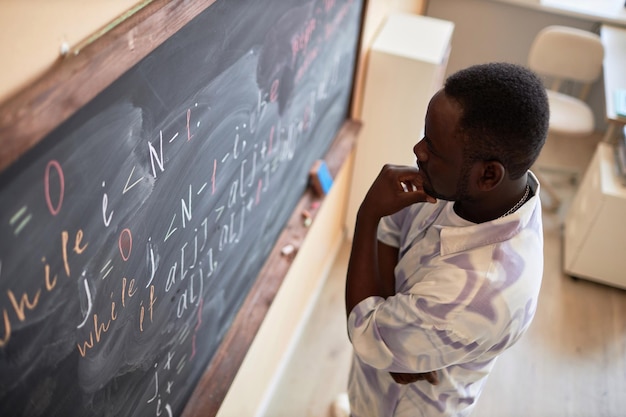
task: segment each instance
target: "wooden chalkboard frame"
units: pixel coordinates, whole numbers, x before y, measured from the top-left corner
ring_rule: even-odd
[[[146,0],[90,38],[71,49],[67,55],[61,57],[36,81],[0,104],[0,172],[4,170],[105,89],[118,78],[217,0],[201,0],[189,3],[182,0]],[[183,417],[206,416],[216,415],[254,338],[278,291],[294,258],[281,255],[281,249],[288,243],[298,247],[303,243],[309,229],[303,224],[301,214],[313,201],[321,199],[308,190],[301,198],[271,252],[224,339],[195,388],[183,412]],[[336,176],[355,145],[360,123],[348,119],[341,128],[325,158],[332,176]],[[365,14],[363,12],[359,37],[360,45]],[[353,77],[353,91],[357,69],[355,65]]]

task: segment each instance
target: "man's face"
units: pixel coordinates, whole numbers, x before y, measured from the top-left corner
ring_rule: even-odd
[[[424,188],[427,193],[439,199],[454,201],[467,199],[470,169],[470,165],[463,159],[463,142],[458,138],[457,129],[461,115],[461,108],[457,102],[447,97],[442,89],[440,91],[434,95],[429,104],[425,120],[425,136],[414,147],[414,151],[421,174],[424,181]]]

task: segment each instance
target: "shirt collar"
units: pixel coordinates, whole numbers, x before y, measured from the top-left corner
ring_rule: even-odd
[[[441,255],[443,256],[509,240],[526,228],[538,224],[541,229],[541,206],[539,194],[540,190],[539,182],[534,174],[528,171],[529,184],[534,195],[515,212],[507,216],[483,223],[470,225],[462,227],[442,226],[440,231]]]

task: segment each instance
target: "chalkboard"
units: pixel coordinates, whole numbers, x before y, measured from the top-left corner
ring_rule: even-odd
[[[276,0],[220,1],[211,5],[84,106],[0,174],[0,416],[179,416],[197,383],[213,357],[276,240],[306,188],[308,168],[326,152],[348,115],[363,4],[355,0]]]

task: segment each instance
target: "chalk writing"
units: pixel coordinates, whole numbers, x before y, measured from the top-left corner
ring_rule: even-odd
[[[0,340],[0,348],[8,344],[11,338],[12,330],[12,322],[8,311],[12,311],[20,322],[24,322],[27,317],[27,311],[34,311],[39,304],[42,293],[42,287],[37,285],[34,290],[30,292],[24,291],[18,297],[12,289],[6,289],[6,296],[12,309],[3,308],[3,315],[5,331],[3,336]],[[70,277],[71,271],[68,251],[69,233],[65,230],[61,232],[61,242],[62,260],[66,277]],[[43,286],[48,293],[52,291],[56,288],[58,274],[55,274],[51,279],[51,269],[44,256],[41,261],[44,263]],[[75,236],[73,251],[78,255],[82,255],[89,243],[82,243],[83,235],[82,230],[78,230]]]
[[[157,179],[157,173],[155,167],[155,160],[157,165],[161,172],[165,170],[164,166],[163,149],[163,135],[161,130],[159,133],[159,152],[155,149],[151,142],[148,142],[148,147],[149,151],[153,177]]]
[[[60,164],[55,160],[49,161],[45,171],[44,177],[45,197],[48,208],[50,212],[55,217],[59,212],[62,206],[65,188],[65,183],[63,171]],[[51,172],[51,168],[55,170],[58,176],[59,185],[58,198],[55,206],[52,200],[50,187],[51,177],[50,179]]]
[[[81,323],[77,325],[77,328],[80,328],[84,326],[87,321],[88,318],[91,313],[93,305],[93,302],[90,288],[89,287],[88,281],[85,279],[83,280],[85,292],[85,296],[88,304],[86,313],[84,319]]]
[[[136,185],[142,181],[144,177],[141,177],[135,180],[133,178],[133,181],[131,184],[131,177],[132,179],[136,167],[134,165],[126,181],[122,194],[125,194]]]
[[[102,204],[102,214],[103,220],[105,227],[109,227],[113,213],[113,211],[110,211],[107,216],[108,202],[108,197],[107,193],[103,193]],[[103,182],[101,186],[105,187],[105,182]]]
[[[347,115],[360,21],[360,2],[349,0],[265,0],[247,3],[219,1],[126,73],[52,133],[0,177],[0,415],[14,415],[14,410],[24,410],[24,414],[71,417],[79,415],[137,417],[180,415],[195,383],[216,353],[280,233],[306,187],[308,171],[314,160],[322,157]]]
[[[124,261],[128,261],[130,257],[132,250],[132,232],[127,228],[122,230],[119,236],[118,242],[118,246],[119,250],[121,256]]]
[[[154,387],[155,391],[154,396],[150,398],[147,402],[149,404],[156,400],[156,404],[155,415],[160,416],[165,412],[168,417],[172,417],[173,415],[172,409],[170,404],[168,403],[163,404],[162,397],[160,393],[159,374],[156,368],[158,368],[158,364],[155,364],[154,379]],[[171,394],[171,390],[173,382],[168,380],[167,382],[166,394]],[[166,366],[168,366],[167,370],[169,367],[169,358]]]
[[[9,223],[11,226],[15,226],[14,231],[14,235],[18,235],[22,230],[30,221],[32,217],[32,214],[27,214],[28,206],[23,206],[10,218]]]

